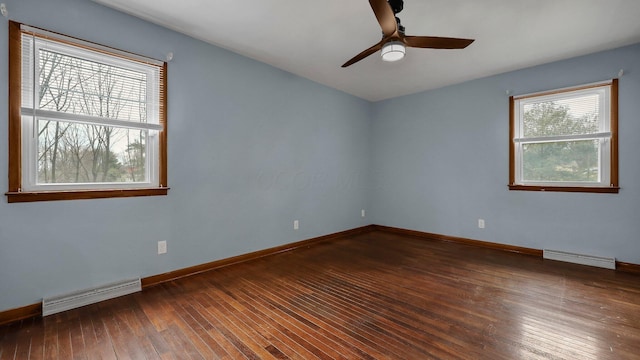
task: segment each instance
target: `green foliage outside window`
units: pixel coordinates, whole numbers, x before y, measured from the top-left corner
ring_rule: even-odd
[[[546,142],[523,144],[523,179],[527,181],[557,181],[590,182],[599,180],[598,166],[599,158],[599,140],[579,140]],[[525,138],[567,135],[577,135],[598,133],[598,122],[597,113],[590,112],[579,115],[573,114],[569,106],[551,102],[543,102],[526,105],[523,120]]]

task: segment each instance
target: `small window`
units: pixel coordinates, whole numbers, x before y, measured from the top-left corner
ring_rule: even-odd
[[[607,82],[510,98],[510,189],[516,190],[596,192],[618,193],[617,126],[617,79]]]
[[[9,202],[108,197],[163,195],[167,194],[166,179],[166,134],[165,93],[166,63],[153,60],[12,22],[10,26],[10,126]]]

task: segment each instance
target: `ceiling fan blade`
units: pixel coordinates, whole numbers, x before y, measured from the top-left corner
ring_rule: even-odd
[[[347,67],[361,60],[378,51],[382,48],[382,41],[365,50],[360,53],[342,65],[343,68]]]
[[[418,48],[448,49],[461,49],[465,48],[475,41],[472,39],[453,38],[441,37],[416,36],[405,36],[401,38],[407,46]]]
[[[387,0],[369,0],[372,9],[381,27],[383,33],[383,37],[387,37],[393,34],[397,31],[397,24],[394,12],[393,11]]]

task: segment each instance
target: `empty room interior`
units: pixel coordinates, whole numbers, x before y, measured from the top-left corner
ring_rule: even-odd
[[[635,0],[497,1],[394,0],[304,1],[2,0],[0,6],[0,169],[5,198],[0,204],[0,359],[635,359],[640,353],[640,158],[640,48],[640,2]]]

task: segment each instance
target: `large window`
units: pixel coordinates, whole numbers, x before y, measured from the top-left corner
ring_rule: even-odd
[[[607,82],[510,98],[511,135],[510,142],[510,189],[515,190],[601,192],[618,192],[617,129],[617,79]]]
[[[10,27],[10,112],[9,116],[10,146],[9,173],[10,178],[8,202],[107,197],[161,195],[167,194],[165,87],[166,67],[164,63],[11,22]]]

